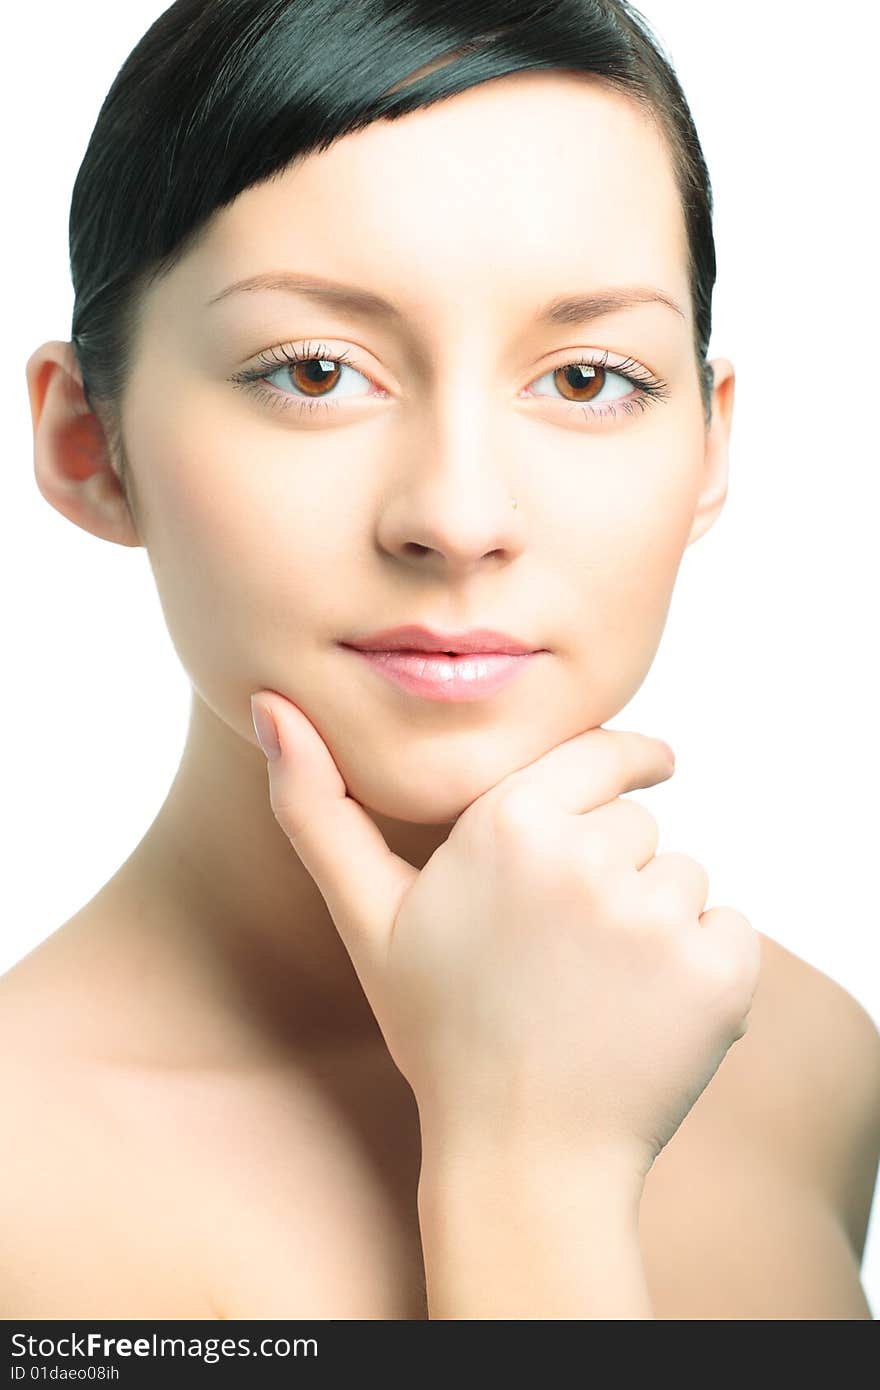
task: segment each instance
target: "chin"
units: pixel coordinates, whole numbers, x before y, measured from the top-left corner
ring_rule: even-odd
[[[348,784],[349,794],[373,816],[408,824],[451,828],[466,809],[494,783],[483,786],[475,786],[473,776],[451,777],[448,770],[443,785],[430,785],[426,776],[408,784],[399,782],[392,786],[377,786],[375,778],[368,778],[369,785],[358,788],[356,778]]]

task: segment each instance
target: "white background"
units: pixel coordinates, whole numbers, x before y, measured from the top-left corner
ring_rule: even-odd
[[[877,883],[878,688],[876,650],[878,483],[877,412],[876,21],[871,0],[846,5],[843,28],[829,25],[827,7],[795,0],[644,0],[643,12],[671,53],[702,139],[715,191],[718,276],[711,355],[730,356],[738,369],[730,489],[723,517],[685,556],[662,645],[643,689],[611,725],[666,737],[677,751],[677,773],[668,785],[638,794],[662,823],[661,850],[680,849],[707,866],[712,904],[735,904],[756,926],[835,979],[880,1021]],[[4,494],[0,556],[8,669],[0,698],[7,741],[3,799],[4,897],[0,973],[86,902],[126,858],[160,807],[177,765],[186,732],[189,686],[167,635],[144,551],[107,544],[68,523],[36,490],[24,363],[46,338],[69,339],[72,300],[66,230],[72,186],[102,99],[125,56],[165,6],[140,0],[117,4],[81,1],[16,7],[5,19],[9,60],[0,93],[5,141],[6,214],[2,222]],[[876,1200],[862,1277],[873,1310],[880,1315],[880,1219]]]

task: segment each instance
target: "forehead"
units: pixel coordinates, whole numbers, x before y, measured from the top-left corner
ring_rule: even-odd
[[[261,272],[291,269],[326,275],[388,293],[416,315],[421,311],[434,322],[477,305],[498,313],[545,298],[567,285],[651,284],[688,305],[687,252],[683,215],[667,145],[653,120],[632,100],[588,76],[571,73],[518,73],[485,83],[393,121],[376,121],[245,192],[215,217],[187,264],[187,279],[201,302],[234,280]]]

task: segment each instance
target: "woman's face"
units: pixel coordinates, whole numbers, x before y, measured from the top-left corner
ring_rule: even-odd
[[[730,391],[706,434],[695,355],[684,224],[669,158],[660,135],[631,102],[580,76],[540,73],[501,78],[393,122],[378,122],[240,197],[215,217],[200,245],[147,298],[122,420],[139,523],[172,639],[197,692],[218,717],[254,746],[250,692],[272,688],[293,700],[320,730],[354,798],[382,815],[424,824],[450,822],[483,791],[563,741],[616,715],[641,685],[658,646],[682,553],[723,505]],[[546,650],[505,690],[472,703],[442,703],[403,692],[339,642],[405,622],[446,629],[493,627]],[[396,305],[394,314],[276,288],[220,293],[240,280],[265,274],[318,277],[369,292]],[[652,300],[567,322],[541,321],[539,312],[555,299],[634,287],[656,292],[680,307]],[[321,379],[283,361],[284,346],[338,364]],[[576,362],[608,353],[605,373],[579,379]],[[270,376],[247,389],[229,379],[253,366]],[[641,394],[640,382],[665,384],[663,397]]]

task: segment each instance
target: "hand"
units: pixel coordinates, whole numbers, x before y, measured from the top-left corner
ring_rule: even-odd
[[[634,732],[590,728],[505,778],[470,805],[420,872],[391,851],[377,826],[351,797],[322,738],[299,708],[275,692],[259,692],[279,731],[283,756],[269,764],[272,811],[326,902],[396,1065],[414,1090],[423,1129],[468,1140],[489,1133],[521,1146],[615,1157],[644,1176],[719,1067],[730,1046],[744,1035],[760,968],[760,938],[743,914],[724,906],[703,911],[708,895],[707,872],[684,854],[655,855],[659,829],[648,809],[620,794],[664,781],[674,769],[666,744]]]

